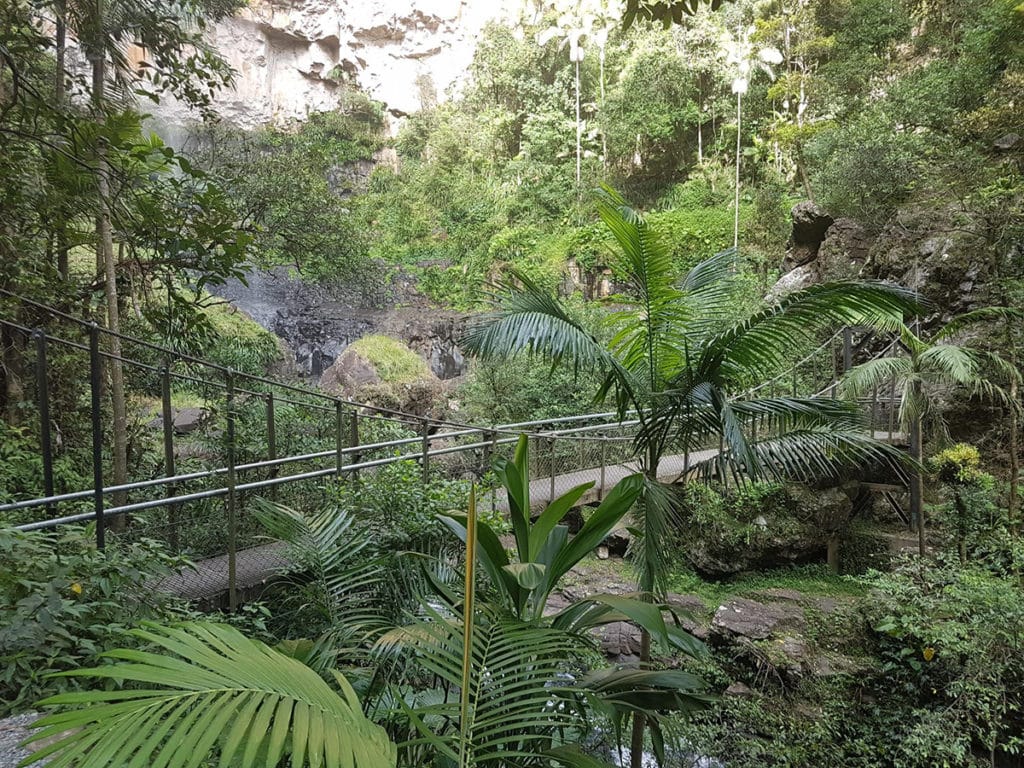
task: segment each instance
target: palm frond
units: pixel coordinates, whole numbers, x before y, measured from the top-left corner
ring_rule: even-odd
[[[990,323],[994,321],[1021,321],[1024,317],[1024,312],[1014,308],[998,306],[999,307],[985,307],[956,316],[932,335],[932,341],[936,342],[956,337],[969,327],[982,323]]]
[[[342,676],[336,675],[340,696],[309,667],[241,634],[230,626],[195,622],[169,628],[152,624],[132,634],[160,649],[161,653],[124,649],[105,653],[115,664],[63,674],[102,680],[127,681],[149,687],[61,694],[40,703],[45,706],[76,707],[48,715],[35,724],[40,728],[29,741],[57,740],[34,754],[25,765],[50,757],[50,768],[107,768],[111,765],[137,767],[160,765],[170,768],[195,768],[219,757],[218,766],[274,766],[289,753],[292,766],[387,768],[396,765],[396,749],[383,730],[365,718],[354,690]]]
[[[691,347],[697,347],[735,316],[737,291],[739,287],[736,249],[731,248],[707,258],[694,266],[684,279],[681,286],[693,316],[686,331],[692,340]]]
[[[882,357],[869,360],[851,368],[844,375],[841,381],[841,387],[844,394],[849,397],[857,397],[877,386],[881,386],[893,379],[902,380],[911,372],[913,363],[910,357]]]
[[[610,355],[591,333],[570,316],[558,301],[524,275],[512,271],[512,276],[522,285],[519,289],[507,288],[503,306],[496,311],[482,315],[469,324],[462,341],[467,350],[484,359],[507,359],[525,352],[539,355],[555,361],[566,360],[581,368],[605,371],[614,363]]]
[[[532,758],[551,746],[561,731],[572,727],[571,696],[567,686],[560,682],[565,661],[578,653],[577,642],[566,633],[545,626],[510,619],[484,607],[477,614],[472,643],[472,665],[470,679],[465,682],[470,696],[469,723],[460,723],[458,696],[407,713],[415,716],[414,722],[435,724],[433,729],[416,725],[419,736],[400,746],[407,749],[428,742],[450,756],[458,753],[460,731],[466,733],[468,766],[505,765],[517,758]],[[421,667],[437,677],[448,690],[458,690],[462,683],[463,622],[425,607],[426,621],[385,634],[378,643],[380,651],[391,653],[404,649],[415,654]]]
[[[770,378],[784,367],[791,350],[813,341],[821,331],[844,325],[866,325],[891,331],[900,327],[905,313],[915,311],[918,307],[914,294],[906,289],[881,282],[861,281],[839,281],[817,285],[786,295],[776,304],[760,311],[719,333],[707,342],[697,366],[708,371],[720,371],[720,375],[739,381],[740,375],[758,378]]]
[[[677,287],[678,273],[669,248],[663,237],[654,230],[608,186],[598,201],[598,213],[620,248],[614,260],[621,278],[629,287],[629,295],[617,298],[626,310],[615,315],[619,328],[610,345],[618,360],[624,368],[634,374],[648,393],[655,390],[682,365],[686,326],[692,314],[684,300],[684,293]]]
[[[977,357],[974,351],[966,347],[948,344],[932,344],[922,351],[918,357],[918,367],[922,374],[936,376],[943,380],[965,386],[970,386],[979,378],[978,363]]]
[[[680,491],[674,486],[662,484],[651,477],[644,476],[643,493],[633,513],[633,526],[642,534],[634,537],[630,545],[632,559],[638,571],[638,581],[646,589],[650,589],[659,594],[663,594],[667,588],[668,565],[674,530],[678,530],[681,506]]]
[[[328,507],[310,515],[261,498],[256,501],[255,516],[271,536],[288,544],[289,565],[285,571],[291,577],[304,580],[311,576],[320,588],[321,609],[326,615],[331,634],[340,646],[355,651],[369,634],[387,625],[386,614],[377,600],[384,572],[380,558],[371,552],[372,539],[367,531],[358,527],[353,516],[346,511]]]
[[[707,481],[720,473],[722,463],[731,468],[736,477],[762,478],[783,481],[812,482],[816,480],[841,477],[843,472],[853,467],[881,464],[895,468],[905,466],[909,461],[907,455],[897,448],[859,432],[839,431],[825,425],[797,430],[792,430],[780,436],[760,440],[751,446],[756,459],[753,466],[742,465],[730,452],[695,463],[694,472]]]

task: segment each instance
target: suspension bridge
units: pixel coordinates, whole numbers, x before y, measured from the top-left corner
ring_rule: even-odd
[[[105,369],[111,359],[109,331],[61,311],[0,291],[22,302],[33,324],[0,318],[7,354],[3,364],[21,366],[27,384],[23,400],[38,438],[39,475],[37,486],[0,505],[0,521],[24,531],[54,529],[71,524],[91,524],[99,548],[110,538],[129,540],[141,535],[162,541],[172,552],[188,556],[195,566],[174,571],[159,587],[191,599],[212,600],[224,594],[233,608],[247,590],[262,584],[287,563],[281,544],[267,543],[246,503],[257,494],[288,501],[298,489],[323,491],[332,482],[354,482],[385,467],[402,464],[416,476],[404,478],[425,485],[436,477],[483,479],[496,455],[509,453],[522,434],[530,448],[531,499],[546,502],[580,484],[594,483],[581,503],[596,502],[623,477],[633,472],[632,446],[638,421],[603,412],[524,422],[483,426],[427,417],[337,398],[295,382],[237,372],[224,366],[124,334],[117,334],[123,351],[119,357],[134,391],[155,392],[148,420],[145,407],[137,407],[131,450],[141,456],[143,445],[158,441],[162,463],[148,467],[132,461],[132,480],[108,484],[113,474]],[[845,328],[777,377],[752,389],[748,393],[836,395],[839,376],[866,353],[874,336],[870,330]],[[870,412],[867,427],[877,439],[900,445],[904,437],[897,431],[895,382],[888,391],[875,390],[863,403]],[[57,470],[59,461],[73,451],[72,443],[91,445],[92,487],[70,487]],[[714,458],[719,449],[710,445],[703,451],[662,458],[658,477],[667,482],[680,480],[694,464]],[[88,372],[88,400],[54,401],[52,382]],[[175,402],[183,393],[202,403],[202,419],[187,432],[180,427]],[[900,511],[896,496],[905,490],[902,478],[894,483],[873,484]],[[89,425],[88,436],[69,432],[74,411]],[[494,491],[483,496],[494,512],[502,511],[506,502]],[[11,361],[10,349],[20,349],[21,358]],[[891,352],[896,340],[875,355]]]

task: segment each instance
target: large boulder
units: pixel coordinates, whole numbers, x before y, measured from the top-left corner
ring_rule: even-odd
[[[830,539],[849,522],[858,485],[849,482],[845,486],[816,489],[800,484],[787,484],[783,501],[766,508],[752,520],[737,520],[717,525],[687,524],[684,534],[687,545],[685,553],[691,565],[700,573],[713,578],[718,578],[746,571],[782,566],[823,559]]]
[[[365,337],[349,345],[320,378],[320,387],[326,392],[355,401],[426,417],[441,417],[446,406],[443,386],[421,357],[400,341],[386,336],[375,335]]]
[[[745,638],[749,640],[764,640],[775,635],[781,635],[784,630],[797,631],[804,627],[804,613],[800,607],[787,603],[766,603],[744,598],[734,598],[717,609],[711,625],[713,637],[723,639]]]
[[[859,277],[868,260],[872,241],[868,233],[860,223],[853,219],[844,217],[838,219],[829,227],[821,244],[815,262],[815,269],[818,280],[826,281]]]

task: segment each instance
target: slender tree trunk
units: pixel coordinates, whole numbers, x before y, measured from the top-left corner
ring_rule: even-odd
[[[56,14],[55,27],[55,47],[56,69],[54,87],[55,103],[61,115],[65,104],[66,27],[65,2],[58,2],[55,7]],[[67,227],[67,213],[65,205],[61,205],[59,219],[56,226],[57,270],[60,278],[66,282],[69,278]]]
[[[577,56],[575,64],[575,95],[576,133],[576,177],[577,197],[580,202],[582,193],[581,184],[581,160],[582,156],[581,147],[582,134],[581,117],[580,67],[580,63]]]
[[[97,237],[97,262],[102,268],[107,316],[107,345],[113,418],[113,484],[120,485],[127,484],[127,415],[120,334],[120,325],[117,282],[117,269],[112,235],[110,191],[108,178],[110,170],[108,161],[106,140],[102,137],[97,144],[97,166],[96,177],[98,196],[98,210],[96,223]],[[97,121],[102,122],[105,81],[105,61],[102,51],[93,51],[93,103]],[[121,492],[114,495],[114,505],[119,506],[125,503],[125,494]],[[116,518],[123,521],[123,517]]]
[[[925,524],[923,510],[923,475],[920,467],[916,467],[911,471],[910,482],[910,501],[911,519],[917,527],[919,546],[919,554],[923,557],[926,551],[925,532]],[[923,460],[922,431],[922,424],[920,416],[916,416],[910,426],[910,456],[920,465]],[[920,398],[920,385],[914,385],[914,397]]]
[[[642,768],[644,749],[646,725],[646,718],[643,714],[635,713],[633,719],[630,746],[630,768]],[[654,483],[658,482],[658,468],[660,461],[660,457],[653,446],[648,448],[645,473],[649,481]],[[649,668],[651,659],[651,638],[648,631],[641,629],[641,643],[639,664],[641,668]],[[640,588],[643,593],[642,599],[649,601],[655,588],[653,573],[641,571]]]
[[[608,168],[608,157],[607,136],[604,128],[605,88],[605,46],[601,45],[599,52],[600,84],[600,107],[602,118],[601,136],[602,140],[602,161],[605,168]]]
[[[1019,503],[1019,479],[1020,471],[1019,448],[1019,413],[1017,409],[1018,403],[1018,384],[1017,380],[1011,380],[1009,388],[1010,407],[1009,450],[1010,454],[1009,471],[1010,475],[1009,484],[1008,513],[1011,529],[1016,534],[1020,533]]]
[[[741,158],[741,110],[742,94],[737,92],[737,130],[736,153],[735,193],[734,200],[735,211],[734,228],[734,242],[733,247],[738,249],[738,239],[740,212],[740,180]]]
[[[806,197],[812,202],[814,202],[814,196],[803,155],[803,151],[802,144],[798,142],[796,146],[795,158],[797,169]]]

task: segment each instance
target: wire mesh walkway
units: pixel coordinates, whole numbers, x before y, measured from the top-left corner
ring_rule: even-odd
[[[240,373],[222,365],[123,334],[115,334],[63,312],[2,291],[24,305],[18,319],[0,318],[0,326],[11,345],[4,362],[31,373],[21,412],[38,427],[41,475],[39,485],[0,505],[0,520],[23,530],[54,529],[73,522],[94,525],[97,546],[104,547],[107,538],[153,537],[197,564],[195,570],[164,581],[165,589],[202,600],[228,589],[234,606],[239,590],[261,584],[284,565],[282,548],[267,543],[247,504],[256,494],[306,504],[311,493],[407,463],[405,481],[428,483],[436,477],[482,480],[498,455],[509,456],[521,434],[530,444],[531,498],[549,500],[584,482],[596,483],[582,502],[594,502],[634,469],[629,463],[638,422],[610,412],[489,426],[432,418],[344,400],[296,383]],[[854,345],[854,329],[844,329],[792,366],[749,392],[796,396],[798,391],[835,396],[838,377],[873,337],[869,331]],[[139,465],[118,475],[112,444],[111,394],[105,382],[111,365],[121,364],[133,391],[151,398],[152,411],[138,414],[136,441],[152,445],[164,460],[156,466]],[[876,390],[865,404],[876,436],[898,443],[895,386],[887,392]],[[66,487],[54,463],[68,452],[75,445],[84,464],[92,463],[92,487]],[[659,473],[664,480],[679,479],[688,465],[682,455],[664,458]],[[88,393],[52,393],[50,382],[86,377]],[[199,418],[185,430],[176,404],[184,400],[200,402]],[[715,457],[716,450],[691,454],[690,464]],[[121,355],[110,353],[114,336],[120,341]],[[505,501],[492,494],[491,503],[501,509]],[[74,423],[80,434],[64,433]],[[81,450],[91,441],[91,457]]]

